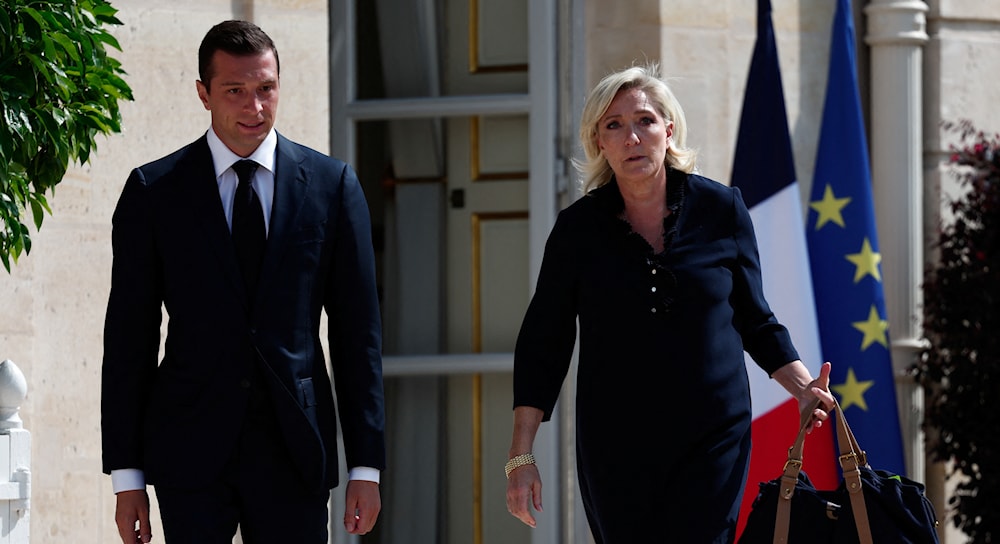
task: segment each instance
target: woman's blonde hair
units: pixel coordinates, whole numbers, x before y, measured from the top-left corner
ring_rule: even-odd
[[[673,123],[672,142],[666,154],[665,163],[674,169],[688,173],[694,172],[696,162],[696,151],[685,147],[686,125],[683,109],[666,83],[660,76],[658,63],[635,66],[607,75],[594,87],[588,96],[582,112],[580,127],[580,140],[587,160],[573,162],[581,175],[581,183],[584,194],[605,184],[611,179],[613,172],[598,144],[598,123],[618,93],[624,90],[637,89],[644,91],[661,117]]]

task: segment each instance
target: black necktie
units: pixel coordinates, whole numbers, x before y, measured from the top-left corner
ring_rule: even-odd
[[[249,297],[252,299],[255,291],[266,240],[266,232],[262,205],[251,183],[258,164],[251,160],[241,160],[233,164],[232,169],[238,174],[239,182],[235,194],[232,216],[232,237]]]

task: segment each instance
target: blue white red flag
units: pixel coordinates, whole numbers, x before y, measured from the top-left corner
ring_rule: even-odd
[[[740,188],[751,215],[758,243],[765,295],[776,317],[788,328],[802,360],[816,377],[822,362],[803,220],[803,212],[799,186],[795,171],[769,0],[758,0],[757,38],[749,72],[733,166],[732,185]],[[751,463],[738,528],[741,532],[760,483],[780,476],[790,447],[797,433],[799,421],[797,402],[774,380],[769,377],[748,359],[753,411]],[[836,461],[832,451],[833,437],[826,426],[810,435],[805,451],[804,468],[816,486],[832,489],[837,483]]]

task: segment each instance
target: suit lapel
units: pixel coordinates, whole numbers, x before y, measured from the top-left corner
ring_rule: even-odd
[[[265,253],[255,300],[260,300],[265,294],[268,285],[273,281],[283,254],[287,247],[287,241],[306,196],[308,185],[303,163],[304,158],[300,151],[288,140],[279,134],[276,152],[274,196]]]
[[[221,201],[218,184],[214,174],[213,161],[206,137],[203,136],[193,144],[185,166],[189,173],[184,177],[190,181],[190,189],[191,200],[194,204],[194,219],[203,224],[203,232],[212,254],[218,258],[219,266],[238,294],[238,298],[245,302],[247,298],[245,288]]]

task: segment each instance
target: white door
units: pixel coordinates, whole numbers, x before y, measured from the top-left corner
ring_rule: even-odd
[[[554,154],[548,146],[532,146],[530,142],[555,140],[550,134],[540,135],[531,117],[533,96],[529,91],[529,10],[549,12],[525,0],[344,0],[331,3],[333,153],[353,163],[365,188],[372,212],[384,322],[389,468],[382,476],[383,513],[375,532],[360,542],[487,544],[539,541],[538,535],[506,513],[503,470],[511,432],[512,404],[510,363],[517,332],[531,293],[532,273],[540,247],[537,232],[547,233],[554,211],[551,199],[536,196],[555,192],[553,175],[537,176],[538,171],[554,172]],[[548,211],[540,214],[543,225],[532,225],[532,213],[539,205]],[[336,522],[342,513],[335,504],[330,518]],[[332,541],[338,541],[338,523],[332,523]],[[537,85],[554,85],[554,75]]]

